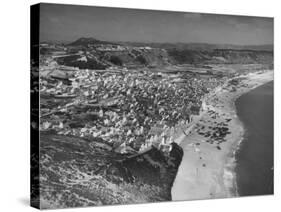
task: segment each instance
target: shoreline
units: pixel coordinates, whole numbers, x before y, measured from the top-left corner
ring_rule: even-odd
[[[243,123],[239,119],[234,102],[242,95],[268,82],[273,80],[273,71],[266,71],[264,72],[258,72],[240,76],[229,80],[225,85],[211,93],[206,100],[206,104],[200,120],[194,123],[193,130],[186,136],[182,136],[178,142],[184,151],[184,155],[181,163],[171,191],[172,196],[172,200],[190,200],[216,198],[223,198],[239,196],[236,183],[236,176],[234,171],[235,167],[235,156],[243,139],[244,131]],[[240,79],[239,85],[228,86],[229,81],[235,79]]]

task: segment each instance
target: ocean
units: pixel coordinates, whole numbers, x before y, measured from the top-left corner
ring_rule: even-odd
[[[258,195],[273,194],[273,177],[274,173],[273,168],[273,129],[274,131],[273,122],[273,81],[272,81],[257,88],[239,97],[236,102],[237,113],[244,126],[245,130],[244,137],[239,149],[236,153],[236,166],[235,170],[236,174],[237,187],[239,196]]]

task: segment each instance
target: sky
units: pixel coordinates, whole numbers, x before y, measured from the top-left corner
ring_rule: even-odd
[[[263,17],[240,16],[209,14],[181,12],[164,11],[142,10],[86,6],[51,4],[41,4],[40,9],[40,41],[57,41],[70,42],[82,37],[91,37],[102,40],[111,41],[159,42],[178,43],[176,42],[191,43],[233,44],[236,45],[256,45],[273,44],[273,18]]]

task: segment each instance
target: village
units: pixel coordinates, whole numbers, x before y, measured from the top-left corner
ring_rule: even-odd
[[[145,151],[154,146],[166,153],[171,150],[171,145],[179,134],[179,128],[183,132],[192,122],[193,116],[197,116],[202,108],[202,98],[215,88],[224,82],[227,76],[216,75],[206,76],[209,72],[203,71],[199,68],[188,68],[188,66],[174,67],[150,68],[142,66],[135,69],[113,66],[103,69],[84,69],[57,64],[57,51],[55,53],[41,58],[40,75],[40,131],[52,131],[62,135],[77,136],[87,139],[97,138],[110,149],[121,154],[137,154]]]

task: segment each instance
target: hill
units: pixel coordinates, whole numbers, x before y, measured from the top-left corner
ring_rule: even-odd
[[[179,166],[183,153],[181,148],[177,144],[173,143],[173,148],[168,157],[157,149],[153,148],[145,153],[129,157],[114,152],[109,145],[105,144],[102,140],[95,139],[91,141],[76,137],[57,135],[50,132],[40,132],[41,147],[40,152],[40,199],[42,209],[47,208],[81,207],[86,206],[116,204],[141,203],[150,202],[171,201],[171,188]]]
[[[183,43],[179,42],[175,43],[158,43],[152,42],[154,43],[138,42],[125,42],[122,44],[126,45],[137,46],[150,46],[155,48],[174,49],[174,48],[182,50],[201,50],[210,51],[216,49],[222,49],[243,50],[264,51],[273,51],[273,45],[268,44],[262,45],[243,45],[223,44],[219,44],[199,43]]]
[[[122,66],[132,68],[141,66],[154,67],[159,67],[174,64],[174,65],[181,64],[258,64],[273,64],[273,45],[266,45],[254,46],[250,45],[244,46],[224,44],[189,43],[152,43],[130,42],[121,42],[117,43],[99,40],[94,38],[80,38],[75,41],[67,45],[68,49],[65,57],[61,57],[56,59],[59,64],[68,66],[72,66],[84,69],[104,69],[111,66]]]
[[[199,50],[181,49],[177,49],[168,49],[168,54],[170,58],[174,64],[254,64],[258,63],[263,64],[273,64],[273,52],[271,51],[242,50],[232,49],[215,49],[207,51],[208,50]]]

